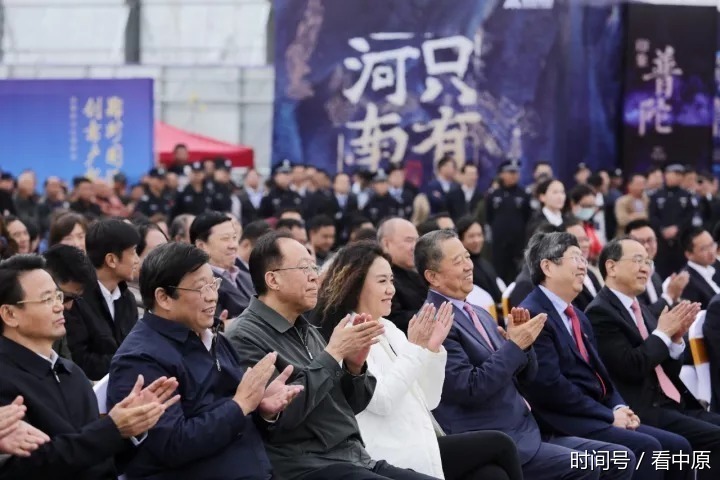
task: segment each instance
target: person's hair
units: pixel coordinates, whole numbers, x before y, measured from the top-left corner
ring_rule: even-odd
[[[428,233],[439,230],[440,228],[436,219],[434,218],[429,218],[417,226],[418,236],[422,236]]]
[[[467,215],[460,218],[455,224],[455,229],[457,233],[459,238],[462,240],[466,232],[471,228],[473,224],[478,224],[481,228],[484,232],[484,230],[480,222],[474,217],[470,215]]]
[[[139,256],[143,254],[147,246],[146,239],[148,234],[152,229],[162,234],[166,241],[170,241],[160,227],[155,223],[150,222],[146,221],[140,221],[135,223],[140,239],[136,247],[136,251]]]
[[[597,173],[591,174],[588,178],[587,183],[588,185],[597,189],[598,188],[602,187],[603,183],[603,178],[599,172]]]
[[[465,163],[461,168],[460,170],[462,174],[465,174],[468,167],[469,168],[474,168],[479,170],[478,166],[476,164],[470,163]]]
[[[624,230],[624,235],[629,235],[633,231],[642,228],[646,227],[653,228],[649,221],[644,219],[638,219],[629,222],[626,226]]]
[[[258,239],[253,248],[250,254],[248,264],[253,285],[258,295],[264,295],[267,291],[267,286],[265,282],[265,274],[282,263],[283,258],[279,243],[280,238],[292,239],[290,233],[270,231]]]
[[[73,187],[74,189],[78,187],[80,185],[84,183],[87,183],[92,184],[91,180],[89,178],[82,176],[76,176],[78,177],[73,177],[72,182]]]
[[[326,215],[316,215],[309,220],[307,224],[307,228],[308,232],[316,232],[322,228],[326,227],[335,226],[333,219]]]
[[[0,305],[14,305],[23,300],[25,293],[19,281],[20,276],[31,271],[45,268],[45,262],[42,256],[31,254],[21,254],[0,262]],[[0,335],[4,330],[4,322],[0,321]]]
[[[107,254],[114,254],[121,258],[124,251],[132,247],[136,247],[140,240],[140,236],[137,230],[133,225],[122,220],[112,218],[100,220],[92,224],[88,229],[86,236],[86,248],[87,254],[93,266],[97,269],[101,268],[105,263],[105,258]]]
[[[221,212],[215,211],[209,211],[201,214],[196,217],[190,226],[189,235],[191,244],[195,244],[197,240],[207,242],[212,228],[223,223],[231,222],[231,219]]]
[[[537,171],[537,169],[541,166],[548,166],[552,168],[552,166],[549,161],[540,160],[535,163],[533,169],[533,173]]]
[[[584,228],[584,224],[581,220],[574,216],[570,215],[563,218],[563,223],[558,227],[559,231],[566,232],[568,228],[574,227],[576,226],[580,226]]]
[[[262,220],[257,220],[247,224],[244,228],[241,236],[240,241],[247,240],[254,245],[260,237],[261,237],[272,230],[270,226],[266,221]]]
[[[364,241],[370,241],[377,242],[378,233],[376,229],[372,227],[366,227],[360,229],[355,232],[353,243]]]
[[[553,178],[545,180],[538,184],[535,190],[535,194],[538,199],[540,195],[545,195],[550,187],[554,182],[558,182],[562,185],[564,184],[560,180]]]
[[[449,154],[445,154],[439,161],[437,165],[437,169],[439,170],[443,168],[447,163],[452,162],[456,165],[455,160],[453,156]]]
[[[344,247],[337,252],[319,290],[318,301],[315,310],[314,323],[321,327],[322,334],[328,341],[333,330],[340,320],[356,309],[369,269],[377,258],[383,258],[390,263],[390,258],[382,250],[376,242],[368,241],[354,243]]]
[[[288,213],[297,213],[301,215],[301,217],[303,213],[301,209],[297,207],[287,206],[289,207],[282,207],[278,213],[277,218],[280,218],[283,214]]]
[[[648,169],[646,172],[646,177],[658,171],[663,172],[663,168],[658,165],[654,165],[649,168]]]
[[[52,219],[50,225],[48,243],[50,247],[60,243],[62,239],[71,233],[75,226],[79,224],[87,234],[88,226],[87,221],[83,215],[70,211],[64,211]]]
[[[413,212],[410,221],[416,226],[427,220],[430,214],[430,204],[427,195],[419,193],[413,201]]]
[[[584,198],[587,196],[595,196],[595,194],[591,187],[585,184],[581,184],[576,186],[570,191],[569,198],[573,204],[577,204]]]
[[[170,225],[169,230],[170,237],[174,242],[177,237],[184,237],[188,232],[189,227],[188,220],[193,217],[191,214],[181,214],[174,218]]]
[[[703,227],[691,227],[682,231],[680,235],[680,242],[685,252],[691,253],[693,250],[693,243],[695,239],[706,231]]]
[[[528,246],[525,252],[525,260],[530,272],[532,282],[535,286],[541,284],[545,279],[545,275],[541,267],[542,260],[547,259],[554,263],[559,264],[564,253],[572,246],[579,247],[578,241],[574,235],[564,232],[557,232],[553,233],[544,233],[536,234],[531,238]]]
[[[280,230],[284,229],[291,230],[297,228],[305,229],[305,225],[300,221],[294,218],[286,218],[278,220],[275,226],[275,230]]]
[[[203,251],[190,244],[179,242],[171,242],[159,246],[151,251],[145,259],[141,267],[139,278],[139,288],[144,306],[148,310],[152,311],[155,305],[155,291],[161,287],[171,298],[177,298],[177,287],[186,275],[196,271],[209,261],[208,255]]]
[[[457,233],[453,230],[447,229],[442,230],[437,230],[427,233],[420,237],[415,247],[414,256],[415,264],[418,272],[426,285],[428,285],[425,275],[425,270],[436,270],[443,259],[442,246],[443,242],[458,237]]]
[[[96,278],[96,272],[87,255],[79,249],[73,246],[61,244],[56,244],[43,253],[46,264],[45,270],[52,276],[56,283],[65,283],[72,282],[80,284],[84,287],[92,285]]]
[[[183,149],[188,150],[187,146],[186,145],[182,143],[179,143],[175,145],[173,149],[173,153],[177,153],[178,150]]]
[[[609,260],[618,261],[621,259],[623,252],[622,242],[632,238],[624,236],[609,241],[601,251],[598,262],[598,268],[603,279],[606,279],[607,273],[606,262]]]

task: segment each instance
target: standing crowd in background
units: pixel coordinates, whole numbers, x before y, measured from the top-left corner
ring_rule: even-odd
[[[435,177],[420,188],[407,180],[402,164],[385,170],[330,174],[312,166],[281,161],[266,180],[250,168],[239,186],[232,182],[230,162],[222,158],[189,163],[187,147],[176,145],[174,164],[152,169],[134,186],[120,172],[109,182],[77,176],[69,186],[58,177],[47,177],[40,193],[33,171],[0,177],[0,479],[254,479],[679,479],[712,479],[720,465],[720,205],[717,178],[675,161],[642,172],[592,171],[580,162],[571,185],[556,178],[549,163],[534,164],[532,184],[521,186],[519,162],[503,161],[488,191],[478,188],[479,167],[445,156],[437,162]]]

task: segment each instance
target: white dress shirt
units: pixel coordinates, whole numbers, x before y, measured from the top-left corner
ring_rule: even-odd
[[[37,355],[49,362],[51,364],[51,368],[55,368],[54,367],[59,357],[59,355],[53,350],[51,350],[51,354],[50,357],[48,357],[39,353],[37,353]]]
[[[594,298],[597,294],[597,290],[590,277],[591,273],[588,272],[585,276],[583,280],[583,284],[588,290],[592,295]]]
[[[400,468],[410,468],[420,473],[444,479],[438,441],[429,411],[437,407],[440,401],[445,375],[447,353],[442,346],[437,354],[409,342],[403,333],[391,321],[380,318],[385,330],[378,343],[372,346],[367,360],[368,368],[377,380],[375,391],[367,408],[356,416],[360,430],[368,452],[372,458],[383,459]]]
[[[562,212],[554,212],[550,210],[546,207],[542,207],[542,212],[548,222],[554,226],[560,226],[563,222]]]
[[[665,300],[669,307],[673,305],[674,303],[673,299],[668,295],[667,290],[667,286],[670,282],[663,282],[663,291],[659,298],[654,284],[652,281],[652,273],[648,278],[646,285],[646,292],[648,296],[649,300],[651,304],[657,302],[660,297]]]
[[[656,336],[662,340],[666,345],[668,347],[671,358],[678,359],[682,356],[686,346],[683,339],[680,344],[674,343],[668,335],[656,328],[651,334]],[[632,310],[632,304],[634,299],[629,297],[618,291],[613,289],[610,289],[618,298],[626,309],[634,322],[636,321],[634,312]]]
[[[692,261],[688,261],[688,267],[692,268],[699,273],[708,285],[713,289],[716,294],[720,292],[720,286],[717,285],[713,279],[713,277],[715,274],[715,268],[711,266],[704,267]]]
[[[461,187],[464,194],[465,201],[466,203],[470,203],[475,192],[475,188],[469,188],[464,185]]]
[[[118,285],[111,293],[98,279],[99,286],[104,299],[107,305],[112,318],[114,319],[115,312],[114,305],[114,301],[118,300],[121,296],[121,291]]]

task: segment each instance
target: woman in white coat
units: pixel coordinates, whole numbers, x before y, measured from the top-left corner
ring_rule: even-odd
[[[500,432],[490,431],[444,436],[430,412],[439,404],[444,380],[447,354],[442,346],[452,324],[452,306],[447,303],[436,312],[434,306],[426,305],[410,322],[407,336],[385,317],[390,313],[392,298],[395,292],[392,270],[388,259],[376,242],[360,242],[346,247],[339,251],[322,284],[314,317],[326,339],[347,314],[362,313],[382,322],[386,331],[370,349],[367,358],[368,371],[378,380],[371,402],[365,410],[356,416],[367,450],[373,459],[386,461],[398,467],[410,469],[439,478],[458,479],[521,479],[522,475],[515,445],[508,436]]]

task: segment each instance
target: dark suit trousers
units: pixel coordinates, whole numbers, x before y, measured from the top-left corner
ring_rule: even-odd
[[[409,470],[395,467],[382,460],[376,462],[374,469],[367,469],[348,462],[336,463],[328,467],[317,470],[301,477],[304,480],[331,480],[336,479],[359,480],[373,480],[382,479],[405,480],[431,480],[435,478]]]
[[[673,455],[681,452],[692,457],[692,449],[688,441],[682,436],[642,424],[636,431],[628,430],[612,426],[606,429],[586,435],[586,437],[602,441],[626,446],[632,450],[638,463],[633,479],[638,480],[684,480],[692,478],[692,472],[690,468],[670,463],[670,471],[657,470],[652,463],[653,457],[653,452],[668,451]]]
[[[501,432],[488,430],[449,435],[438,438],[443,470],[446,480],[523,480],[523,475],[516,447],[512,438]]]
[[[645,422],[658,428],[681,435],[687,439],[695,451],[709,451],[710,469],[698,470],[697,480],[712,479],[717,479],[720,466],[720,415],[702,410],[688,410],[680,411],[670,408],[658,408],[648,411],[641,419],[646,418]]]

